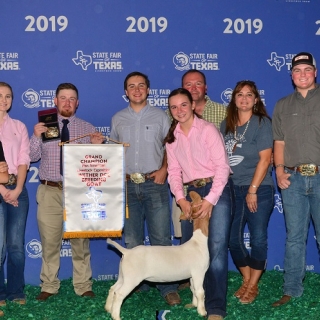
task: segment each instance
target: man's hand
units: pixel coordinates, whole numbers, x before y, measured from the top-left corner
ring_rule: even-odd
[[[290,185],[289,176],[290,178],[291,174],[287,173],[283,171],[284,172],[278,173],[276,174],[277,182],[278,185],[280,189],[287,189]]]
[[[40,138],[42,133],[46,132],[48,130],[46,126],[45,127],[45,123],[41,122],[37,123],[34,127],[34,135],[38,138]]]
[[[157,184],[164,184],[164,183],[166,180],[167,176],[167,172],[166,168],[163,167],[158,170],[154,172],[151,174],[150,175],[151,178],[154,178],[154,182]]]
[[[102,134],[101,132],[95,132],[91,134],[90,135],[90,142],[93,144],[101,144],[105,139],[105,138]]]

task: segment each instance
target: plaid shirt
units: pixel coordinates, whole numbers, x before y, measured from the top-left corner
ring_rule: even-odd
[[[30,157],[32,162],[35,162],[41,159],[39,170],[39,174],[40,180],[57,181],[61,181],[62,179],[60,172],[60,151],[59,140],[55,140],[46,142],[43,142],[41,138],[37,138],[36,136],[32,135],[30,142]],[[94,126],[91,124],[74,116],[68,118],[69,120],[68,127],[70,136],[70,140],[89,133],[93,133],[96,131]],[[91,137],[87,136],[70,143],[89,144],[90,142],[90,138]],[[60,130],[60,132],[63,125],[62,120],[63,118],[58,114],[58,118]]]
[[[205,96],[206,102],[202,117],[205,120],[212,123],[220,130],[220,125],[222,121],[226,118],[227,110],[225,106],[219,103],[210,100],[209,96]]]

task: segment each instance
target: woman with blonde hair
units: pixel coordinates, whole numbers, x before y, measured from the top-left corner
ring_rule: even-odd
[[[4,244],[2,250],[0,269],[0,306],[4,306],[7,300],[16,302],[22,305],[26,303],[25,295],[23,291],[25,283],[24,280],[25,255],[24,242],[26,222],[29,204],[29,200],[25,182],[28,168],[30,163],[29,150],[29,142],[28,133],[26,127],[21,121],[11,118],[7,112],[11,109],[13,98],[13,92],[11,86],[4,82],[0,82],[0,139],[3,149],[4,157],[8,167],[9,177],[9,181],[4,185],[0,183],[0,198],[2,210],[1,214],[3,221],[3,234]],[[5,257],[7,260],[7,282],[5,285],[4,266]]]

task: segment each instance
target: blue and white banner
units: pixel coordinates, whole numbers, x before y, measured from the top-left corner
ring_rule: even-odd
[[[123,145],[73,144],[63,144],[64,178],[63,184],[64,196],[64,238],[84,238],[107,237],[121,237],[124,222],[125,202],[124,157],[124,149]]]

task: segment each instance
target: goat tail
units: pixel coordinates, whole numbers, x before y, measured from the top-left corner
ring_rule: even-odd
[[[125,254],[125,253],[128,249],[125,248],[121,246],[121,245],[114,241],[109,238],[107,239],[107,243],[113,246],[117,249],[123,254]]]

